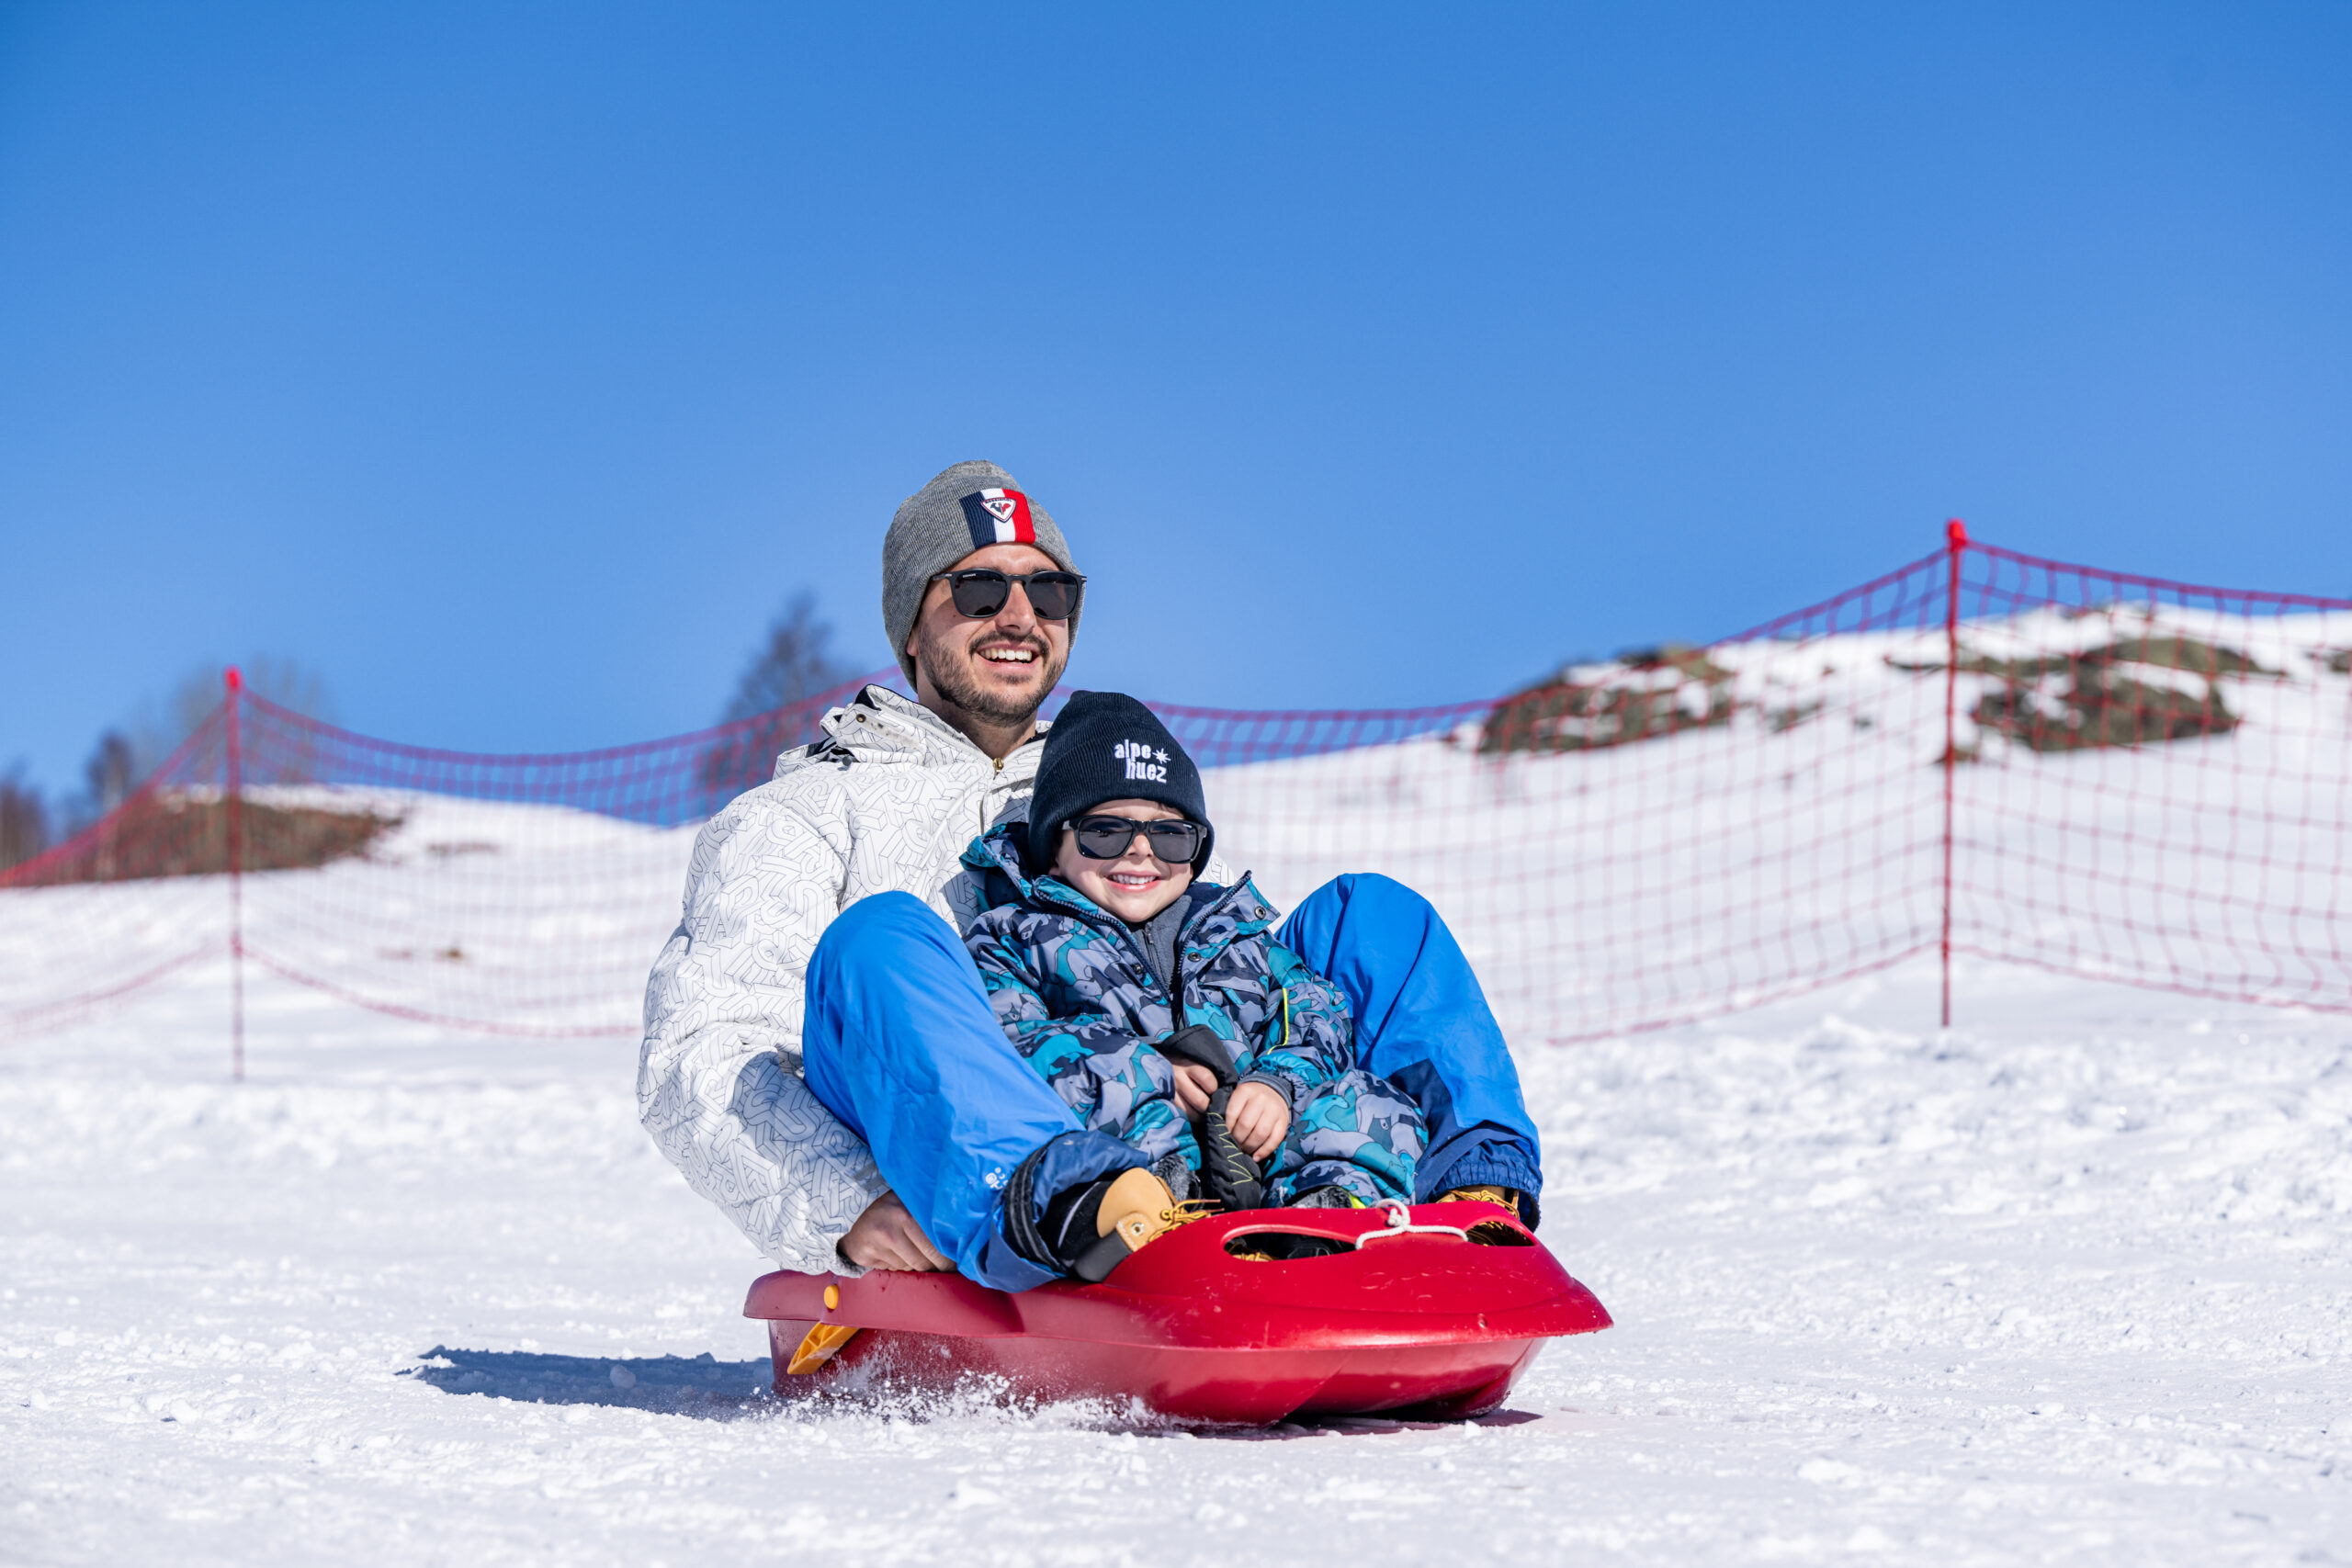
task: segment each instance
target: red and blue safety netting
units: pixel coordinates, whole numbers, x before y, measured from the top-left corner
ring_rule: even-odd
[[[1342,871],[1384,871],[1427,893],[1454,926],[1514,1039],[1563,1043],[1673,1024],[1788,996],[1938,952],[2220,998],[2352,1011],[2352,601],[2209,588],[2056,562],[1968,541],[1955,529],[1949,547],[1833,598],[1702,647],[1668,646],[1583,665],[1503,697],[1415,709],[1241,711],[1154,704],[1205,771],[1221,854],[1283,903]],[[771,714],[661,740],[561,755],[481,755],[389,742],[322,723],[239,690],[115,812],[62,846],[0,874],[0,1038],[64,1024],[231,953],[353,1004],[469,1031],[560,1036],[633,1034],[646,971],[673,926],[695,828],[801,743],[856,683]]]

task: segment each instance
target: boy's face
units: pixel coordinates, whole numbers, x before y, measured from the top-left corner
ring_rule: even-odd
[[[1166,908],[1190,886],[1191,865],[1160,861],[1151,852],[1148,835],[1136,833],[1121,858],[1103,861],[1084,856],[1079,848],[1073,826],[1065,823],[1052,870],[1056,876],[1125,923],[1141,924]],[[1183,813],[1157,802],[1136,799],[1114,799],[1091,807],[1072,820],[1102,814],[1138,821],[1185,820]]]

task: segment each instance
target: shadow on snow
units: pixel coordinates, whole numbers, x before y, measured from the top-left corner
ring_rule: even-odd
[[[558,1405],[596,1405],[722,1419],[746,1413],[747,1407],[778,1408],[770,1390],[771,1364],[767,1359],[721,1362],[707,1352],[695,1358],[597,1358],[517,1351],[469,1350],[436,1346],[403,1374],[447,1393]],[[1202,1438],[1250,1441],[1382,1435],[1440,1429],[1463,1423],[1425,1421],[1383,1416],[1302,1417],[1261,1427],[1213,1427],[1104,1410],[1083,1424],[1145,1436],[1185,1433]],[[965,1400],[927,1395],[909,1396],[876,1388],[866,1396],[831,1397],[805,1402],[811,1408],[919,1418],[961,1406]],[[1470,1419],[1471,1426],[1508,1427],[1540,1419],[1532,1414],[1505,1409]],[[982,1404],[998,1403],[976,1388]]]
[[[730,1416],[765,1396],[772,1372],[768,1359],[721,1362],[707,1352],[691,1359],[673,1357],[619,1359],[465,1349],[438,1346],[420,1357],[420,1365],[403,1373],[446,1393],[551,1404],[588,1404],[716,1416]]]

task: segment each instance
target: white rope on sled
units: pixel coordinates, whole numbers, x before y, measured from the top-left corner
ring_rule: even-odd
[[[1413,1234],[1442,1234],[1468,1241],[1467,1230],[1449,1225],[1412,1223],[1407,1204],[1399,1199],[1382,1200],[1378,1206],[1385,1212],[1387,1228],[1363,1233],[1355,1238],[1355,1247],[1360,1250],[1368,1241]]]

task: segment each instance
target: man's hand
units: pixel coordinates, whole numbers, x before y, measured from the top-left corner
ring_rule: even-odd
[[[1178,1104],[1191,1121],[1197,1123],[1207,1110],[1210,1096],[1217,1085],[1215,1076],[1208,1068],[1193,1064],[1178,1063],[1173,1066],[1174,1079],[1173,1089]]]
[[[870,1203],[838,1246],[838,1252],[850,1262],[869,1269],[907,1271],[937,1271],[953,1269],[954,1265],[933,1246],[895,1192],[886,1191]]]
[[[1250,1082],[1240,1085],[1233,1093],[1227,1109],[1227,1125],[1235,1139],[1251,1157],[1262,1163],[1278,1147],[1289,1128],[1292,1118],[1290,1108],[1279,1091],[1264,1082]]]

